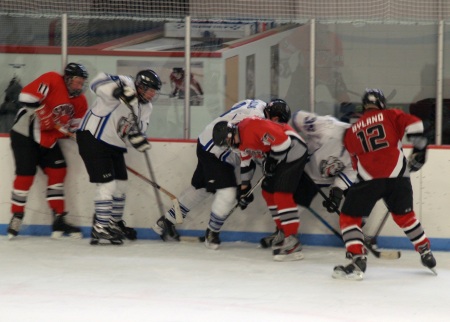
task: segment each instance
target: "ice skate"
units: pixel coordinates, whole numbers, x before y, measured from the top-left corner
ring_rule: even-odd
[[[354,255],[350,253],[347,253],[346,257],[352,260],[352,262],[345,266],[341,265],[335,266],[333,272],[332,277],[336,279],[353,280],[359,281],[363,280],[364,275],[367,265],[367,259],[366,255],[362,254],[358,255]]]
[[[12,239],[17,236],[20,230],[20,226],[21,227],[24,215],[24,213],[14,213],[12,217],[7,230],[7,234],[9,239]]]
[[[280,237],[279,234],[281,231],[277,229],[275,232],[268,236],[264,237],[261,239],[260,240],[260,246],[263,248],[267,248],[271,247],[274,243],[274,241],[278,236],[278,238]],[[279,239],[278,243],[280,241]],[[275,243],[277,243],[276,241]]]
[[[72,238],[79,239],[83,237],[80,229],[79,228],[69,224],[65,221],[64,217],[65,217],[67,213],[65,211],[64,213],[60,215],[56,214],[55,215],[54,221],[52,227],[52,231],[51,238],[54,239],[58,239],[64,236],[68,236]]]
[[[205,239],[204,243],[207,248],[215,250],[219,248],[221,241],[219,237],[219,232],[215,232],[207,228],[206,232],[205,233]]]
[[[302,251],[302,246],[300,242],[296,236],[292,235],[284,238],[277,243],[275,238],[274,243],[272,247],[273,251],[273,261],[295,261],[300,260],[304,258]],[[282,233],[277,235],[284,237],[284,234]]]
[[[108,227],[104,227],[98,224],[94,224],[91,231],[91,239],[90,244],[93,245],[110,245],[108,244],[117,245],[123,245],[122,234],[117,234],[117,232],[113,230]]]
[[[437,272],[435,268],[436,266],[436,261],[431,251],[428,243],[423,246],[419,246],[419,251],[421,258],[421,262],[424,266],[428,268],[437,276]]]
[[[180,236],[177,231],[174,224],[169,220],[163,216],[161,216],[153,227],[153,229],[160,237],[163,241],[180,241]]]
[[[137,232],[134,228],[128,227],[126,226],[126,222],[123,220],[121,220],[117,222],[112,222],[115,224],[111,224],[111,222],[110,221],[110,226],[109,228],[119,235],[123,235],[121,236],[129,240],[136,240],[137,238]]]

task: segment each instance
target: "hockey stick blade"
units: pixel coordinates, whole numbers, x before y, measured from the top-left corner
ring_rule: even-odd
[[[205,238],[204,236],[198,236],[200,237],[194,236],[180,236],[179,238],[180,242],[187,242],[191,243],[204,242]]]
[[[172,199],[173,206],[175,214],[176,223],[180,224],[183,223],[183,216],[180,207],[179,202],[177,198],[173,198],[175,199]]]
[[[365,247],[376,257],[382,259],[395,260],[400,258],[401,256],[401,252],[397,250],[379,250],[372,247],[373,246],[367,243],[364,243]]]

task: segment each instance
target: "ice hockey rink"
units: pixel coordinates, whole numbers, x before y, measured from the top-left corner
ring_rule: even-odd
[[[218,251],[206,249],[203,244],[194,242],[166,243],[154,240],[143,240],[128,242],[121,246],[90,246],[88,240],[52,240],[46,237],[19,236],[11,242],[4,235],[0,239],[1,264],[0,303],[0,321],[7,321],[181,321],[420,321],[448,321],[450,296],[450,252],[434,252],[437,260],[437,276],[420,264],[419,254],[404,249],[399,260],[378,259],[369,254],[368,267],[364,281],[349,281],[335,280],[330,276],[334,265],[346,263],[343,247],[304,246],[304,260],[295,262],[273,262],[270,250],[258,248],[256,244],[240,242],[223,243]]]

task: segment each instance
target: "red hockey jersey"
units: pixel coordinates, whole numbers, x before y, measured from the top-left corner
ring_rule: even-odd
[[[389,110],[370,110],[365,112],[347,131],[344,138],[344,144],[352,157],[353,166],[364,180],[368,180],[380,178],[393,178],[410,175],[407,170],[407,161],[402,149],[402,139],[405,134],[419,134],[423,133],[423,123],[419,118],[396,109]]]
[[[246,161],[252,158],[262,159],[269,153],[280,162],[281,161],[291,162],[302,157],[306,151],[306,145],[303,140],[298,134],[290,125],[273,122],[269,120],[256,117],[251,117],[245,119],[238,123],[239,137],[240,141],[239,148],[244,166]],[[298,140],[303,144],[293,144],[291,140]]]
[[[33,134],[36,142],[45,147],[52,147],[59,138],[66,136],[52,126],[41,124],[40,119],[46,116],[51,117],[52,121],[50,124],[54,124],[64,128],[75,127],[87,111],[87,102],[86,98],[83,94],[76,97],[70,97],[64,80],[63,76],[55,72],[49,72],[42,75],[24,87],[21,92],[19,97],[19,101],[27,105],[36,107],[44,105],[43,109],[39,113],[40,117],[33,118]]]

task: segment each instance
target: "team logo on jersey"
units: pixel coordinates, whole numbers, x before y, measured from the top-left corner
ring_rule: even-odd
[[[269,146],[275,141],[275,140],[274,136],[269,133],[265,133],[262,138],[261,140],[264,145]]]
[[[305,132],[315,132],[315,123],[317,119],[316,117],[311,117],[307,116],[304,121],[304,128]]]
[[[245,149],[245,151],[244,152],[249,155],[253,158],[256,158],[261,159],[265,157],[265,153],[264,155],[263,151],[259,150]]]
[[[69,125],[69,124],[72,119],[74,115],[74,107],[72,104],[66,103],[68,104],[62,104],[55,107],[52,111],[52,117],[56,124],[63,125]]]
[[[336,157],[331,156],[326,160],[321,160],[319,165],[319,169],[321,174],[323,178],[329,177],[333,177],[335,176],[345,168],[343,162]]]
[[[117,124],[117,133],[121,140],[125,141],[126,138],[134,124],[134,120],[132,114],[129,114],[128,117],[126,117],[122,116],[119,120]]]

